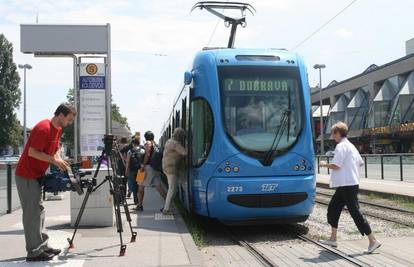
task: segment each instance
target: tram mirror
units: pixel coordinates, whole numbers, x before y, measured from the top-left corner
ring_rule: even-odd
[[[190,85],[192,81],[193,77],[193,75],[190,71],[186,71],[184,74],[184,84],[186,85]]]

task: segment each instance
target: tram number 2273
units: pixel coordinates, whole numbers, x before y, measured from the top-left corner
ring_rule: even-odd
[[[243,192],[243,186],[227,186],[227,192]]]

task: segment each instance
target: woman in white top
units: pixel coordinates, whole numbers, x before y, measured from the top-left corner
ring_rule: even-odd
[[[359,182],[359,169],[364,163],[359,153],[355,147],[346,137],[348,132],[348,128],[346,124],[342,122],[338,122],[332,126],[331,131],[333,139],[338,143],[335,149],[334,157],[331,163],[321,161],[319,165],[326,168],[332,169],[330,183],[330,188],[337,188],[329,204],[327,215],[328,222],[331,226],[331,236],[329,240],[320,241],[323,243],[337,248],[337,232],[339,217],[345,205],[347,206],[348,210],[354,221],[360,233],[367,236],[369,240],[368,253],[371,253],[382,245],[374,236],[368,222],[362,214],[359,208],[358,198]]]

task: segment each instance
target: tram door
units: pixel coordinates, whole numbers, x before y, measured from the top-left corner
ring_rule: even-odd
[[[175,113],[176,117],[175,121],[176,123],[176,127],[182,127],[186,132],[186,136],[184,140],[184,145],[187,150],[187,157],[180,163],[178,173],[178,195],[185,208],[190,212],[191,206],[191,183],[189,173],[189,166],[191,166],[189,162],[189,138],[189,88],[185,87],[182,92],[180,98],[176,104],[176,109],[180,111]]]

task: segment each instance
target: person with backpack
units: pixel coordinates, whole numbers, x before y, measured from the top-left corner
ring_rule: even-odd
[[[171,202],[176,192],[179,168],[181,160],[188,154],[185,148],[184,149],[185,130],[181,128],[176,128],[173,134],[171,139],[166,142],[162,160],[162,166],[164,174],[167,176],[168,184],[168,190],[166,198],[164,208],[160,210],[165,214],[171,214]]]
[[[135,136],[133,136],[130,143],[127,145],[123,146],[120,150],[120,152],[122,156],[123,157],[125,162],[125,166],[123,169],[123,176],[124,174],[127,179],[127,183],[128,182],[128,178],[126,165],[127,155],[128,151],[133,147],[133,141],[135,140]],[[131,197],[132,192],[128,185],[128,189],[126,197],[129,198]],[[138,139],[140,139],[139,137],[138,135]]]
[[[162,156],[162,152],[154,140],[154,135],[151,131],[147,131],[144,135],[146,142],[144,146],[145,154],[143,160],[140,171],[145,171],[145,176],[143,181],[139,183],[138,204],[135,210],[143,211],[143,203],[145,192],[145,187],[156,187],[159,192],[161,192],[160,183],[161,169]]]
[[[136,176],[139,169],[141,168],[142,158],[144,154],[144,150],[143,149],[141,145],[140,147],[140,138],[136,138],[132,141],[132,145],[130,149],[127,153],[126,166],[125,170],[126,170],[125,176],[128,178],[128,186],[133,195],[134,203],[135,205],[138,204],[138,186],[136,180]]]
[[[116,168],[117,174],[119,178],[123,178],[125,179],[121,179],[122,186],[121,188],[123,196],[126,197],[127,182],[127,178],[125,175],[126,157],[127,151],[122,152],[127,145],[128,141],[126,137],[122,137],[120,140],[118,154],[117,152],[115,156],[116,158]]]

